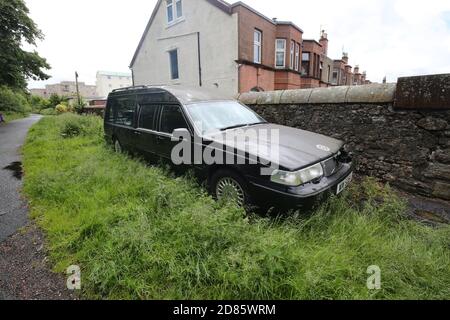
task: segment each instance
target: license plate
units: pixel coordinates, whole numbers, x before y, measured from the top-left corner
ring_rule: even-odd
[[[337,190],[337,195],[344,191],[351,182],[353,177],[353,173],[351,173],[346,179],[339,184],[338,183]]]

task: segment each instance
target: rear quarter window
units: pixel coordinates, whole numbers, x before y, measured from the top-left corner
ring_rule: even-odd
[[[108,106],[106,116],[105,118],[107,122],[111,122],[115,124],[127,126],[132,126],[134,120],[136,109],[136,96],[125,96],[123,97],[117,97],[111,98],[108,102]]]

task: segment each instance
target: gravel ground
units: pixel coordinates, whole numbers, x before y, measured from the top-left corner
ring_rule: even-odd
[[[51,272],[46,250],[44,246],[44,238],[41,231],[32,222],[17,233],[0,244],[0,299],[13,300],[72,300],[77,298],[75,293],[66,289],[66,280],[63,275]]]

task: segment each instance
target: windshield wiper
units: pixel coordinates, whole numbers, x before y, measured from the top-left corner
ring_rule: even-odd
[[[220,131],[224,131],[228,130],[233,129],[244,127],[247,127],[260,124],[264,124],[268,122],[255,122],[257,123],[243,124],[235,125],[227,127],[220,129]]]
[[[219,129],[221,130],[219,131],[224,131],[237,128],[244,127],[248,125],[246,124],[238,124],[240,125],[235,125]]]

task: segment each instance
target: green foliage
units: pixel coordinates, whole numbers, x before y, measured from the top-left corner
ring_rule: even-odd
[[[46,109],[50,107],[50,102],[49,100],[36,95],[33,95],[29,97],[29,102],[31,105],[33,111],[35,112],[39,112],[44,109]]]
[[[24,148],[25,192],[29,198],[33,215],[44,229],[49,242],[50,256],[58,271],[64,272],[69,265],[77,264],[82,267],[83,293],[86,298],[135,299],[447,299],[450,295],[450,227],[429,228],[404,217],[404,205],[388,187],[379,186],[372,179],[354,186],[341,197],[332,198],[312,215],[296,214],[289,218],[271,219],[246,215],[242,210],[216,203],[196,184],[189,179],[171,177],[159,168],[148,166],[124,155],[116,155],[103,143],[101,118],[67,115],[45,118],[31,129]],[[372,292],[366,288],[367,267],[378,264],[382,271],[382,290]],[[86,120],[90,129],[67,140],[62,133],[69,127],[83,128]]]
[[[73,102],[72,106],[73,106],[75,112],[80,113],[81,113],[83,109],[86,105],[87,104],[83,97],[80,96],[80,100],[78,102],[78,99],[74,99]]]
[[[55,110],[57,114],[60,114],[67,113],[69,110],[68,106],[64,104],[60,104],[56,106]]]
[[[92,136],[101,137],[102,133],[102,127],[99,123],[97,117],[91,116],[78,117],[72,114],[66,114],[61,117],[59,122],[60,128],[60,135],[65,138],[71,138],[79,136]]]
[[[31,111],[31,108],[25,95],[22,91],[18,90],[13,90],[4,86],[0,86],[0,111],[7,111],[19,113],[23,114]]]
[[[41,114],[46,116],[55,115],[57,114],[55,109],[53,108],[46,108],[48,109],[44,109],[40,111],[40,115]]]
[[[26,89],[26,79],[41,80],[45,80],[50,77],[41,70],[51,68],[46,60],[40,56],[36,51],[30,52],[24,51],[21,47],[24,42],[35,46],[36,39],[43,39],[43,35],[29,16],[29,11],[23,0],[0,0],[0,85],[5,85],[14,88]]]
[[[57,106],[62,104],[68,106],[69,100],[70,98],[66,96],[59,96],[59,95],[55,93],[50,96],[49,101],[50,107],[56,108]]]

